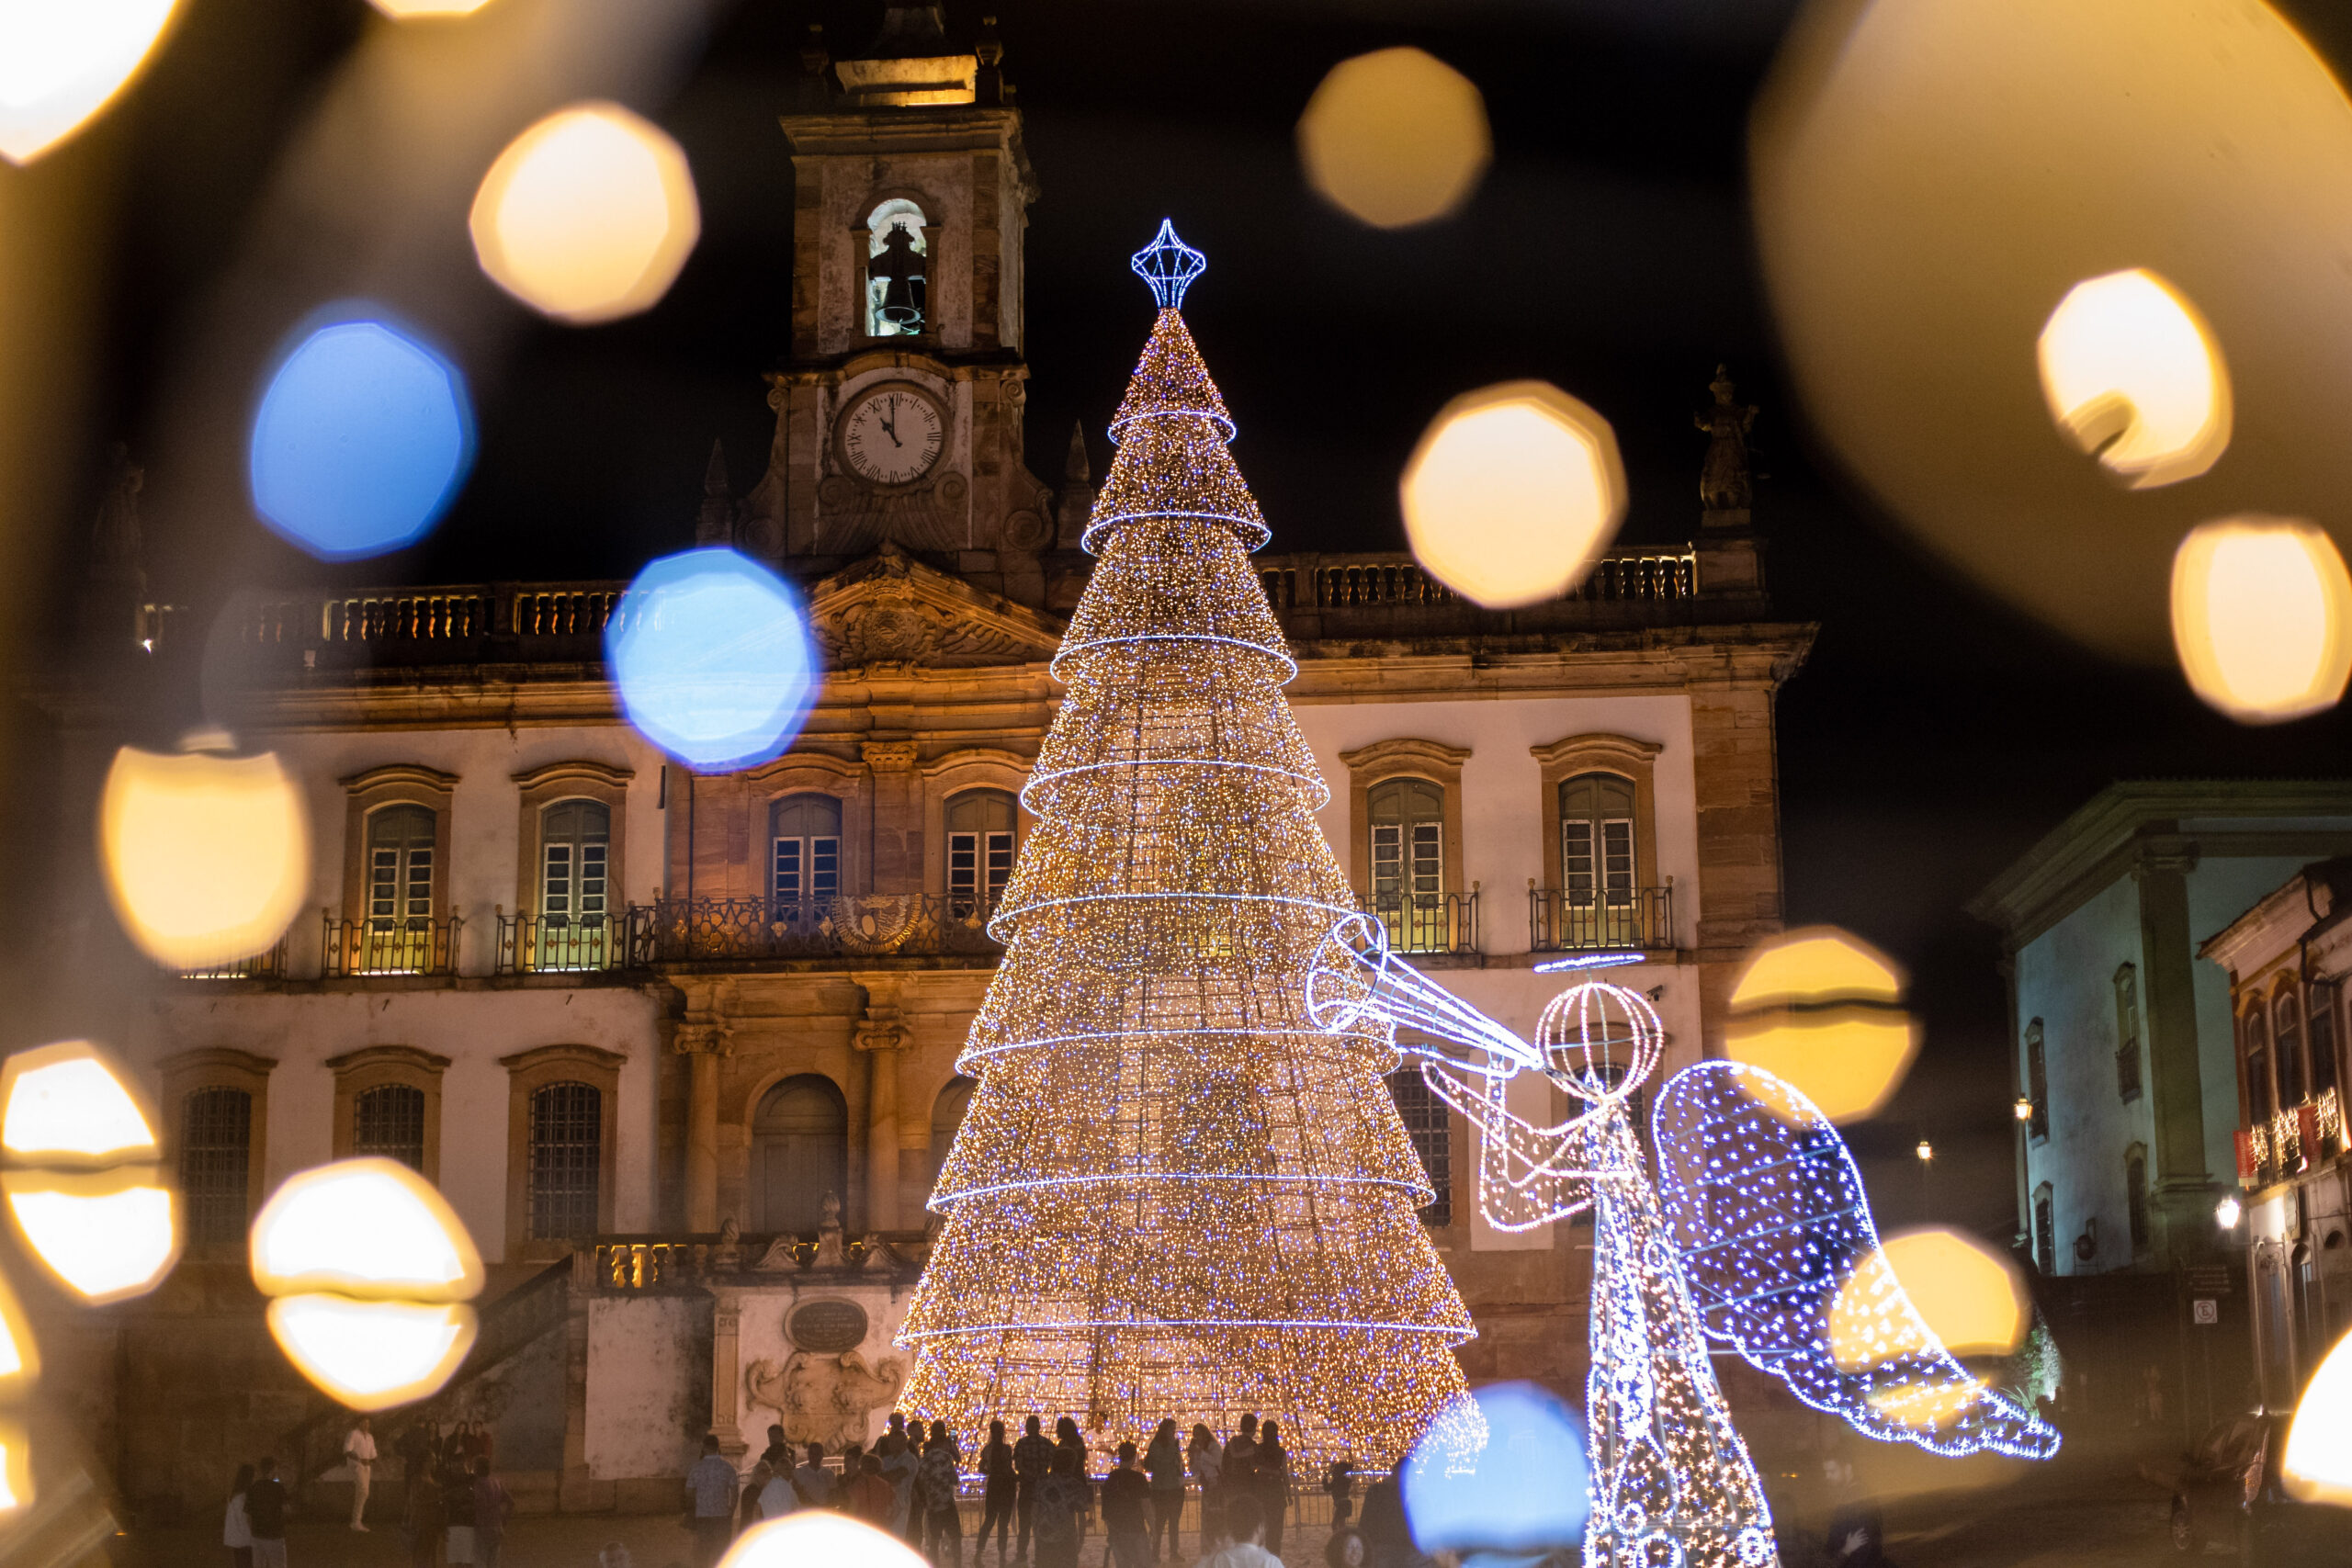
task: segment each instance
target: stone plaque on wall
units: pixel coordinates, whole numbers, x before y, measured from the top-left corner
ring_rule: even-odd
[[[854,1349],[864,1342],[869,1329],[866,1312],[854,1302],[838,1299],[824,1299],[803,1303],[789,1314],[786,1326],[786,1336],[796,1348],[816,1354],[837,1354]]]

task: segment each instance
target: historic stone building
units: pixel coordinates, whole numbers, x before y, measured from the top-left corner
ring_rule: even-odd
[[[445,1190],[493,1267],[482,1343],[437,1408],[492,1418],[512,1484],[541,1505],[665,1507],[703,1431],[756,1450],[770,1422],[831,1443],[878,1422],[905,1371],[890,1337],[927,1247],[925,1198],[971,1091],[956,1058],[997,958],[983,924],[1027,828],[1020,793],[1057,699],[1046,668],[1089,566],[1075,543],[1093,497],[1080,442],[1049,484],[1023,451],[1023,242],[1035,186],[994,42],[947,44],[933,8],[901,6],[865,57],[831,61],[813,43],[782,125],[796,164],[792,343],[769,384],[775,432],[763,477],[739,499],[715,462],[698,532],[772,561],[803,585],[827,673],[804,732],[780,759],[740,773],[695,776],[623,723],[602,669],[602,632],[624,583],[502,584],[277,595],[245,614],[220,677],[243,744],[274,748],[305,781],[316,852],[310,909],[272,952],[220,975],[163,978],[123,1050],[158,1099],[191,1224],[189,1258],[162,1292],[103,1318],[120,1415],[149,1378],[205,1390],[173,1427],[92,1415],[141,1492],[210,1497],[223,1456],[293,1442],[313,1473],[330,1461],[332,1416],[271,1355],[242,1274],[245,1219],[271,1187],[300,1168],[360,1150],[411,1161]],[[1261,556],[1261,576],[1301,666],[1289,695],[1334,789],[1324,827],[1396,944],[1505,1022],[1527,1030],[1557,984],[1532,966],[1564,951],[1638,948],[1679,1066],[1712,1049],[1736,961],[1782,919],[1772,704],[1812,633],[1771,619],[1733,418],[1717,422],[1713,489],[1687,545],[1611,550],[1571,595],[1510,615],[1481,612],[1434,585],[1402,554]],[[1581,1383],[1588,1229],[1502,1235],[1479,1223],[1467,1138],[1410,1078],[1397,1098],[1442,1195],[1426,1217],[1479,1324],[1469,1374]],[[94,795],[101,749],[84,745],[73,769]]]

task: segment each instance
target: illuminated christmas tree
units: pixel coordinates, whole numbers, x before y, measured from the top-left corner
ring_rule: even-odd
[[[1349,1451],[1364,1463],[1393,1461],[1465,1388],[1452,1349],[1476,1331],[1416,1213],[1432,1195],[1382,1077],[1398,1058],[1378,1029],[1327,1032],[1307,1017],[1304,980],[1317,948],[1355,898],[1314,817],[1329,794],[1281,690],[1296,671],[1249,558],[1269,534],[1227,446],[1235,428],[1178,309],[1204,261],[1166,226],[1134,263],[1162,308],[1111,431],[1119,449],[1082,541],[1099,561],[1052,669],[1068,689],[1024,796],[1035,820],[990,930],[1007,947],[959,1064],[980,1082],[931,1201],[946,1218],[900,1335],[918,1353],[903,1404],[974,1439],[990,1417],[1076,1416],[1094,1446],[1147,1438],[1162,1416],[1228,1431],[1244,1410],[1280,1419],[1295,1465]]]

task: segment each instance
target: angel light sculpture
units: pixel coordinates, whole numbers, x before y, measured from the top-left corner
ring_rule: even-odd
[[[1379,922],[1357,916],[1337,925],[1307,977],[1308,1008],[1320,1028],[1385,1038],[1418,1066],[1433,1093],[1477,1127],[1479,1208],[1495,1228],[1519,1232],[1591,1208],[1595,1225],[1589,1414],[1593,1500],[1586,1550],[1588,1562],[1670,1562],[1759,1563],[1774,1557],[1763,1493],[1709,1367],[1705,1339],[1725,1343],[1809,1405],[1838,1416],[1867,1435],[1953,1456],[1987,1449],[2035,1459],[2054,1453],[2059,1437],[2029,1410],[1986,1387],[1941,1346],[1883,1261],[1858,1172],[1835,1128],[1790,1084],[1761,1068],[1702,1062],[1675,1076],[1659,1095],[1653,1123],[1658,1185],[1651,1187],[1628,1106],[1659,1063],[1662,1024],[1645,997],[1598,979],[1574,987],[1548,1005],[1531,1044],[1391,954]],[[1530,1121],[1510,1109],[1508,1089],[1524,1072],[1558,1085],[1582,1108],[1556,1125]]]

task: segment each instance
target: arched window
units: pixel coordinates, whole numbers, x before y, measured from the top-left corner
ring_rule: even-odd
[[[189,1242],[201,1246],[232,1246],[244,1242],[249,1217],[253,1095],[243,1090],[224,1086],[193,1089],[183,1098],[178,1176]]]
[[[1567,946],[1585,946],[1613,942],[1639,940],[1634,782],[1614,773],[1588,773],[1561,783],[1559,797],[1563,937]]]
[[[848,1141],[846,1104],[838,1088],[828,1078],[816,1074],[789,1077],[771,1089],[757,1106],[752,1123],[752,1172],[755,1229],[765,1232],[811,1233],[818,1230],[826,1196],[846,1196]]]
[[[2151,1236],[2145,1145],[2135,1144],[2127,1150],[2124,1162],[2127,1194],[2127,1212],[2132,1248],[2135,1256],[2147,1250]]]
[[[2049,1134],[2049,1091],[2043,1021],[2037,1018],[2029,1023],[2025,1035],[2027,1091],[2031,1102],[2030,1136],[2035,1142],[2045,1140]]]
[[[916,202],[894,197],[879,204],[867,218],[865,324],[868,336],[878,337],[920,335],[925,329],[927,310],[928,242],[924,234],[929,220]]]
[[[433,967],[433,941],[435,815],[430,808],[411,803],[383,807],[368,818],[368,879],[367,942],[361,968],[372,972],[415,972]]]
[[[422,1173],[424,1168],[426,1097],[423,1090],[406,1084],[386,1084],[362,1090],[353,1097],[352,1155],[392,1158]]]
[[[2245,1055],[2247,1112],[2250,1124],[2257,1129],[2267,1128],[2276,1108],[2270,1074],[2267,1026],[2258,1004],[2245,1019]]]
[[[2120,1098],[2128,1100],[2139,1096],[2142,1087],[2140,1040],[2140,1007],[2135,966],[2128,962],[2118,968],[2113,978],[2118,1035],[2116,1065]]]
[[[1436,922],[1432,916],[1442,901],[1443,795],[1440,784],[1421,778],[1398,777],[1374,785],[1367,797],[1373,908],[1387,928],[1391,945],[1401,951],[1425,951],[1430,944],[1422,939]]]
[[[586,799],[570,799],[546,807],[541,823],[541,884],[539,892],[540,969],[601,969],[605,962],[609,919],[609,860],[611,811],[605,804]]]
[[[936,1098],[932,1113],[930,1151],[933,1179],[934,1184],[967,1115],[978,1084],[974,1079],[959,1075],[949,1080]]]
[[[946,802],[947,857],[947,889],[952,913],[966,919],[992,912],[1010,878],[1014,857],[1017,812],[1015,797],[1006,790],[970,790],[953,796]]]
[[[536,1089],[530,1096],[528,1111],[527,1208],[528,1235],[534,1240],[590,1238],[597,1233],[602,1171],[602,1093],[596,1087],[580,1082],[558,1082]]]
[[[825,917],[826,908],[841,892],[842,805],[837,797],[806,793],[783,798],[771,807],[772,894],[778,920],[812,923]]]
[[[2311,1091],[2314,1100],[2336,1090],[2339,1084],[2337,1008],[2338,988],[2334,985],[2312,984],[2309,991],[2306,1034],[2311,1074]]]
[[[2305,1100],[2300,1003],[2291,983],[2277,996],[2273,1005],[2274,1032],[2273,1038],[2278,1082],[2279,1109],[2290,1111]]]
[[[2044,1278],[2056,1275],[2056,1255],[2054,1213],[2054,1190],[2049,1183],[2043,1183],[2035,1191],[2033,1201],[2033,1245],[2036,1268]]]
[[[1432,1093],[1418,1066],[1408,1066],[1387,1076],[1389,1090],[1436,1197],[1419,1212],[1424,1222],[1437,1226],[1452,1223],[1450,1126],[1445,1105]]]

